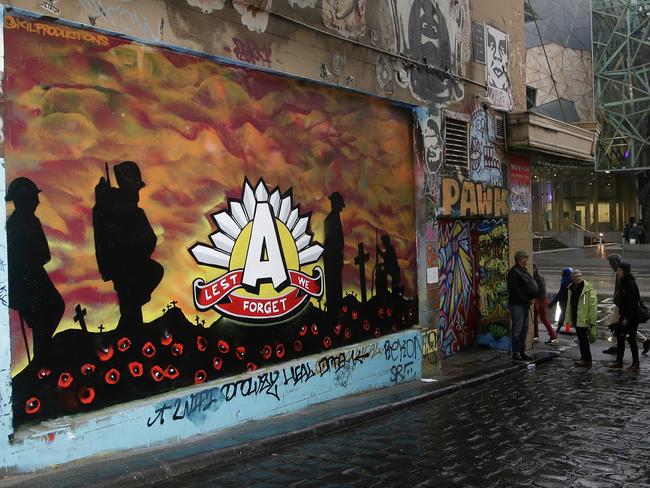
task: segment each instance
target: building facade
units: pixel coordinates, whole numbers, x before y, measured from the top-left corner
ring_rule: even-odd
[[[525,3],[526,9],[527,81],[528,105],[531,112],[592,130],[599,121],[598,133],[606,126],[600,117],[596,118],[594,92],[594,67],[592,51],[591,1],[583,0],[570,3],[553,0],[534,0]],[[533,230],[537,236],[549,235],[557,237],[570,245],[577,245],[585,237],[587,242],[603,233],[607,240],[619,241],[623,225],[637,212],[635,180],[629,175],[597,171],[593,155],[583,158],[568,154],[541,153],[533,160]]]
[[[504,276],[517,249],[531,250],[532,217],[530,146],[508,146],[509,116],[526,113],[524,15],[520,0],[501,1],[497,7],[477,0],[338,1],[330,0],[58,0],[8,2],[3,8],[3,187],[8,231],[0,236],[4,296],[0,348],[0,431],[0,456],[7,471],[28,471],[96,454],[170,442],[350,394],[420,378],[423,360],[434,363],[477,344],[508,350],[509,333]],[[531,123],[513,120],[513,127],[531,131]]]

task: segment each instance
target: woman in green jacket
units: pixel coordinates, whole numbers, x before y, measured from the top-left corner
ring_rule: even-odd
[[[581,271],[576,269],[572,273],[572,282],[568,289],[568,295],[566,315],[566,322],[575,327],[577,333],[581,356],[581,360],[575,362],[576,366],[583,367],[591,367],[592,361],[589,342],[589,327],[595,327],[597,316],[597,295],[592,285],[583,279]]]

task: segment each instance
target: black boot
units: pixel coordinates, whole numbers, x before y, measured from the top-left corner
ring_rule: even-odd
[[[643,344],[643,347],[642,354],[645,355],[650,351],[650,339],[646,339]]]

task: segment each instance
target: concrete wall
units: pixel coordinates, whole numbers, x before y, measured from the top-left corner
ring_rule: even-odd
[[[498,279],[517,248],[530,249],[530,214],[508,214],[504,221],[480,212],[475,217],[484,224],[469,225],[467,219],[440,219],[442,176],[457,178],[460,183],[490,183],[508,189],[508,183],[503,179],[511,157],[505,153],[502,141],[495,139],[495,114],[480,109],[476,99],[486,92],[502,110],[525,110],[523,14],[520,1],[510,0],[487,6],[487,1],[355,1],[355,9],[337,13],[339,1],[263,0],[58,0],[56,6],[62,21],[55,29],[9,25],[22,35],[68,37],[76,24],[88,30],[89,40],[107,36],[107,42],[116,44],[113,33],[137,40],[145,46],[132,49],[135,80],[158,72],[158,78],[148,91],[158,93],[161,79],[172,85],[183,82],[184,76],[167,77],[151,61],[162,50],[175,67],[184,66],[184,57],[196,53],[206,64],[228,73],[243,73],[240,84],[279,76],[277,84],[287,86],[287,77],[307,93],[340,93],[339,99],[359,100],[358,107],[370,107],[366,121],[356,123],[364,131],[384,139],[398,129],[372,124],[400,118],[404,112],[413,111],[409,136],[413,146],[411,159],[392,173],[406,189],[411,185],[413,204],[401,210],[413,214],[412,239],[405,239],[415,247],[407,259],[401,256],[402,277],[419,301],[414,317],[406,313],[406,320],[398,329],[416,322],[433,331],[426,334],[427,347],[417,331],[407,330],[395,333],[388,324],[378,332],[388,337],[352,346],[335,338],[329,346],[319,335],[318,342],[301,354],[315,353],[311,356],[284,356],[284,353],[267,364],[252,364],[250,373],[232,372],[234,376],[208,378],[210,382],[178,391],[159,390],[157,394],[123,404],[127,399],[92,413],[57,417],[55,409],[47,423],[24,423],[15,417],[16,406],[29,409],[30,391],[12,380],[12,365],[21,346],[20,320],[6,305],[0,323],[0,433],[7,442],[0,443],[0,453],[8,471],[30,470],[112,450],[158,444],[373,388],[419,378],[422,350],[435,351],[445,339],[450,352],[474,345],[477,330],[452,331],[442,323],[455,313],[444,299],[445,266],[454,261],[441,251],[441,221],[448,221],[445,231],[465,226],[471,233],[475,266],[491,273],[490,286],[480,285],[472,272],[468,275],[469,287],[482,301],[472,302],[473,327],[489,326],[491,322],[508,327],[502,305],[502,280]],[[231,190],[210,185],[199,190],[200,195],[215,194],[217,201],[200,216],[204,243],[215,228],[207,218],[241,196],[233,188],[242,185],[244,173],[255,185],[262,172],[255,169],[276,148],[250,143],[239,162],[233,162],[232,174],[221,168],[215,179],[228,180]],[[470,136],[482,155],[474,157],[475,165],[460,173],[444,168],[444,115],[453,112],[468,122]],[[62,289],[72,284],[59,273],[58,250],[75,250],[75,245],[64,241],[65,220],[47,210],[58,206],[51,189],[43,192],[38,212],[50,240],[53,262],[45,267]],[[7,183],[24,174],[39,180],[38,166],[29,166],[43,160],[21,152],[14,142],[24,129],[7,119],[7,146],[1,146],[9,172]],[[497,40],[501,34],[508,35],[505,58],[496,48],[487,66],[472,60],[471,20],[489,25]],[[66,125],[42,129],[43,140],[33,139],[25,147],[53,151],[48,160],[80,161],[86,148],[74,140],[64,158],[56,136],[65,136]],[[321,242],[327,239],[322,223],[329,209],[329,187],[320,175],[321,185],[304,192],[299,202],[306,210],[314,209],[314,239]],[[356,235],[345,241],[344,288],[360,297],[359,284],[345,286],[345,280],[359,282],[354,261],[357,242],[364,242],[372,257],[366,268],[369,280],[372,259],[376,253],[371,239]],[[340,219],[354,233],[354,219],[368,220],[379,214],[351,196]],[[387,194],[378,182],[362,175],[353,178],[360,201]],[[322,158],[354,159],[348,149],[332,157],[331,148],[308,139],[300,151],[312,154],[314,162]],[[9,112],[41,102],[26,92],[17,98],[21,83],[8,85]],[[192,331],[191,346],[201,351],[201,336],[211,345],[216,339],[198,314]],[[298,194],[297,172],[272,170],[271,176]],[[8,5],[32,12],[30,15],[52,15],[36,0],[7,2]],[[160,181],[143,165],[143,207]],[[79,330],[69,306],[65,315],[69,329],[53,337],[60,341]],[[205,91],[218,99],[238,103],[236,92],[220,92],[218,84]],[[253,131],[236,131],[224,139],[232,142],[256,139]],[[497,267],[486,269],[490,251],[480,250],[501,245]],[[494,63],[501,63],[508,72],[507,85],[499,85]],[[160,152],[176,150],[173,137],[161,137]],[[80,102],[52,97],[48,110]],[[169,236],[164,227],[152,222],[160,246]],[[153,111],[145,102],[138,113],[140,125]],[[27,122],[38,122],[42,112],[20,112]],[[0,233],[0,258],[6,263],[6,234]],[[177,313],[177,303],[162,304],[163,316]],[[47,368],[45,383],[58,378],[61,369]],[[107,338],[93,318],[91,337]],[[24,384],[37,388],[42,367]],[[173,203],[195,201],[199,193],[171,199]],[[110,128],[101,130],[109,144],[118,144]],[[172,88],[167,106],[171,110],[179,105]],[[166,381],[174,382],[175,370],[164,370]],[[323,373],[323,358],[337,366]],[[266,354],[265,344],[257,337],[260,356]],[[411,234],[409,229],[389,232],[401,237]],[[364,148],[380,147],[382,141],[363,143]],[[0,268],[2,283],[7,283],[7,267]],[[278,123],[262,110],[254,115]],[[112,166],[119,161],[108,157],[96,161],[100,166],[108,159]],[[21,65],[12,61],[14,81]],[[351,129],[342,127],[338,135],[351,136]],[[200,138],[199,143],[209,150],[210,140]],[[263,104],[253,104],[246,111],[263,109]],[[32,23],[49,24],[50,20],[36,18]],[[313,307],[322,307],[316,296],[312,299]],[[296,91],[288,88],[278,90],[286,95]],[[23,11],[10,10],[9,15],[20,16]],[[236,328],[232,346],[242,330]],[[360,333],[374,335],[375,327]],[[27,62],[23,67],[25,74],[32,69]],[[274,341],[271,355],[279,355]],[[109,281],[106,294],[114,294]],[[107,64],[95,65],[95,69],[106,69]],[[270,386],[269,377],[281,382]],[[144,101],[148,89],[139,92]],[[395,143],[381,150],[391,151]]]

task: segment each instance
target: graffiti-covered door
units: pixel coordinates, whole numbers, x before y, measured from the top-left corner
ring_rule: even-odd
[[[444,356],[448,356],[474,345],[479,312],[477,300],[478,272],[476,248],[478,243],[478,236],[475,225],[470,221],[462,220],[438,220],[439,238],[440,284],[439,294],[440,300],[439,324],[441,331],[441,345]]]

